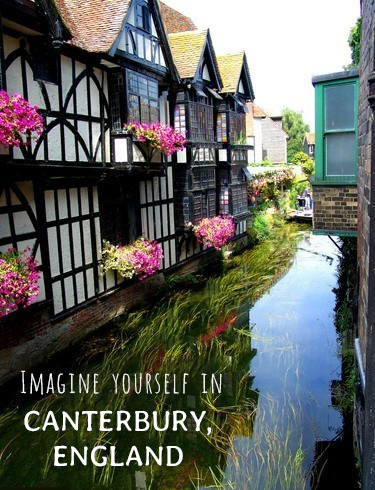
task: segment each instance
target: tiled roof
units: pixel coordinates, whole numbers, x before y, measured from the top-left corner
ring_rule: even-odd
[[[170,45],[175,65],[181,78],[193,78],[196,74],[208,33],[208,30],[202,31],[191,31],[169,34],[168,38]]]
[[[132,0],[52,0],[61,16],[62,20],[72,36],[72,43],[81,48],[91,52],[108,52],[119,33],[122,27],[126,14]]]
[[[177,11],[160,1],[159,0],[159,5],[165,30],[169,34],[187,31],[193,31],[197,29],[193,21],[188,17]]]
[[[254,122],[254,118],[252,110],[250,110],[249,103],[247,103],[248,111],[246,114],[246,136],[253,136],[255,135]]]
[[[222,78],[223,84],[222,92],[228,92],[233,93],[237,92],[239,82],[244,61],[244,52],[239,53],[223,55],[218,55],[217,58],[218,63],[220,72]]]
[[[305,136],[306,136],[307,144],[310,145],[314,145],[315,143],[315,133],[313,132],[307,132]]]
[[[254,118],[263,118],[268,116],[265,111],[255,104],[253,103],[249,103],[248,106],[250,104],[251,108]]]
[[[254,119],[262,119],[267,118],[268,121],[280,131],[288,138],[287,134],[277,122],[273,121],[271,117],[262,109],[253,102],[247,102],[247,107],[249,111],[246,116],[247,132],[247,136],[254,136]]]

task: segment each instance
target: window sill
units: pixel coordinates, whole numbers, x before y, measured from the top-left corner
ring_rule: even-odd
[[[312,178],[310,181],[312,186],[333,186],[331,187],[340,186],[357,186],[357,177],[341,177],[337,176],[339,177],[332,177],[321,179]]]

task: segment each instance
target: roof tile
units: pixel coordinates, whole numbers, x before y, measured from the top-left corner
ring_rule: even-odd
[[[165,30],[166,30],[167,34],[196,30],[197,28],[192,20],[188,17],[179,12],[160,1],[159,0],[159,5],[160,9]]]
[[[306,132],[306,136],[307,144],[310,145],[314,145],[315,143],[315,133],[313,132]]]
[[[122,27],[127,12],[132,0],[53,0],[56,7],[59,12],[64,23],[72,36],[72,44],[91,52],[108,52],[118,35]]]
[[[242,69],[244,61],[244,52],[239,53],[223,55],[218,55],[217,59],[223,84],[222,92],[228,92],[233,93],[237,92],[238,88],[238,84],[241,76]]]
[[[204,30],[205,31],[191,31],[169,34],[168,38],[170,45],[174,61],[181,78],[193,78],[196,74],[206,40],[208,31]]]

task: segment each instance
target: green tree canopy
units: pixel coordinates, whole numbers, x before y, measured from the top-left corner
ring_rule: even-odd
[[[348,39],[348,43],[351,50],[351,55],[352,63],[345,68],[349,69],[358,68],[360,60],[360,53],[361,35],[362,19],[358,18],[353,28],[351,29],[350,34]]]
[[[314,173],[315,169],[315,166],[314,161],[309,158],[308,155],[303,152],[298,152],[294,155],[293,162],[293,163],[297,165],[301,165],[302,169],[305,174],[305,175],[310,176]]]
[[[282,126],[284,131],[288,134],[289,138],[287,144],[287,161],[292,162],[295,154],[300,151],[303,151],[305,133],[309,131],[310,129],[308,124],[304,123],[303,119],[302,114],[288,108],[283,110]]]

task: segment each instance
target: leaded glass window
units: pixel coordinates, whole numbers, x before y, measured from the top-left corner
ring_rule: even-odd
[[[157,81],[133,71],[127,69],[128,89],[128,121],[132,121],[132,120],[145,123],[155,122],[159,120],[158,97],[158,85]]]

